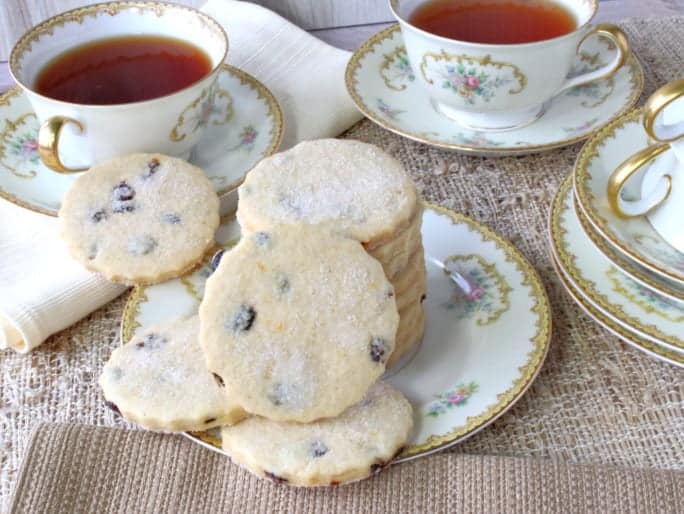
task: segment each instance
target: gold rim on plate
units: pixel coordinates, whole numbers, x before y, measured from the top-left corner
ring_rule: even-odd
[[[616,132],[631,123],[640,123],[642,116],[642,109],[638,108],[616,119],[598,131],[594,136],[581,150],[577,158],[573,173],[574,195],[583,213],[588,219],[601,237],[642,266],[654,272],[672,280],[684,286],[684,275],[679,275],[663,268],[656,262],[644,259],[642,255],[635,252],[626,244],[616,238],[610,229],[609,222],[600,215],[592,206],[596,199],[589,186],[589,181],[591,177],[589,170],[592,161],[600,155],[599,148],[603,146],[608,138],[615,138]]]
[[[273,116],[273,124],[271,128],[271,141],[264,151],[262,159],[273,155],[278,149],[282,140],[284,129],[283,115],[281,107],[273,94],[266,86],[251,75],[233,66],[223,63],[221,67],[221,72],[226,72],[239,79],[241,85],[246,85],[257,93],[257,98],[266,102],[268,109],[267,116]],[[0,197],[20,207],[48,216],[57,217],[57,212],[38,206],[30,204],[7,192],[0,187]],[[23,91],[18,85],[10,89],[0,96],[0,106],[10,106],[12,99],[21,95]],[[246,170],[242,177],[216,192],[220,199],[226,197],[238,188],[244,180],[244,176],[251,170]]]
[[[644,79],[642,66],[632,51],[626,65],[630,66],[632,70],[630,83],[633,85],[632,94],[623,107],[615,115],[592,130],[585,134],[554,142],[539,145],[496,147],[475,147],[437,141],[428,138],[405,130],[376,115],[365,103],[357,92],[358,82],[355,76],[361,64],[361,60],[369,53],[373,51],[375,46],[392,36],[394,32],[400,30],[399,24],[394,24],[372,36],[361,45],[352,55],[347,65],[345,73],[345,81],[347,90],[357,107],[365,116],[384,128],[399,135],[415,141],[446,149],[457,150],[464,153],[483,154],[523,154],[563,147],[589,138],[599,130],[633,108],[643,91]]]
[[[519,368],[520,375],[507,390],[497,395],[497,401],[480,414],[468,418],[465,425],[454,427],[447,434],[430,436],[425,443],[407,448],[394,462],[399,462],[436,452],[459,442],[487,426],[512,407],[526,391],[539,373],[549,348],[551,336],[551,313],[549,300],[546,291],[538,274],[521,253],[510,243],[484,225],[464,215],[428,202],[424,202],[426,209],[431,209],[437,213],[448,216],[454,224],[464,223],[472,230],[477,232],[482,236],[483,242],[493,241],[497,249],[504,253],[506,262],[513,263],[517,271],[523,276],[522,285],[530,288],[534,303],[530,311],[536,318],[536,334],[530,339],[533,347],[527,356],[527,362]],[[132,290],[124,307],[120,330],[121,341],[128,341],[139,326],[135,318],[139,315],[141,303],[147,300],[146,291],[147,286],[136,286]],[[215,437],[205,433],[186,433],[190,438],[197,439],[200,444],[220,447]]]
[[[593,282],[582,277],[575,262],[577,258],[571,251],[565,248],[564,241],[567,231],[562,225],[561,215],[564,205],[566,196],[571,193],[572,177],[567,177],[560,187],[554,199],[550,214],[549,224],[550,240],[554,253],[563,269],[569,276],[572,281],[583,294],[591,298],[592,302],[596,303],[602,310],[625,323],[656,341],[661,341],[665,344],[684,351],[684,341],[678,338],[663,332],[655,325],[647,325],[624,311],[622,306],[612,303],[604,296],[596,290]]]
[[[569,282],[564,275],[560,265],[552,254],[551,259],[554,268],[561,284],[567,293],[580,307],[589,317],[594,319],[597,323],[627,344],[655,358],[680,367],[684,367],[684,356],[676,352],[669,350],[628,331],[601,313],[582,298]]]

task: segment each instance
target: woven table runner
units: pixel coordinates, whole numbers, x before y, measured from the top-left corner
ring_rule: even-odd
[[[361,513],[476,512],[541,514],[550,512],[627,513],[679,513],[684,511],[684,472],[625,469],[608,466],[580,466],[540,459],[444,454],[399,465],[367,480],[339,488],[299,489],[258,479],[220,455],[209,451],[181,437],[142,431],[60,424],[38,426],[26,454],[10,510],[11,514],[28,513],[179,513],[183,512],[288,513]]]
[[[581,144],[535,156],[492,158],[471,157],[443,151],[404,139],[364,120],[342,136],[376,144],[402,161],[413,176],[426,199],[464,213],[484,223],[514,243],[540,273],[551,299],[553,314],[553,339],[546,363],[531,388],[513,408],[492,425],[448,451],[459,453],[545,457],[577,463],[607,464],[639,468],[684,469],[684,371],[627,347],[584,315],[563,290],[551,266],[547,242],[547,218],[551,200],[563,179],[570,173]],[[96,380],[112,349],[119,345],[118,330],[125,294],[69,329],[59,333],[26,357],[7,351],[0,354],[0,512],[5,505],[31,431],[40,421],[74,422],[110,426],[128,426],[105,406]],[[684,17],[629,21],[622,24],[645,71],[646,87],[640,103],[657,87],[684,74]],[[420,464],[438,472],[449,468],[439,456],[434,463]],[[415,471],[402,471],[400,466],[392,477]],[[433,480],[444,480],[443,476],[427,475]]]

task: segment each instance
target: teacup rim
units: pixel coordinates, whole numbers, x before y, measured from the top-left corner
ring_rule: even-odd
[[[559,41],[573,37],[576,33],[589,25],[595,17],[598,9],[599,0],[591,0],[593,8],[592,12],[585,22],[578,26],[572,31],[566,34],[547,39],[525,43],[479,43],[464,41],[437,35],[419,28],[411,23],[400,15],[395,8],[395,4],[401,0],[388,0],[390,10],[400,26],[407,26],[417,33],[434,40],[445,43],[456,44],[473,48],[486,49],[499,49],[528,48],[536,46],[541,46],[553,42]]]
[[[221,69],[226,60],[230,46],[228,35],[220,23],[213,17],[195,8],[189,6],[162,1],[132,0],[124,0],[122,1],[107,1],[78,7],[61,12],[29,28],[17,41],[13,46],[9,56],[8,67],[11,76],[17,85],[32,95],[53,103],[66,106],[91,109],[101,109],[134,106],[141,106],[165,99],[184,92],[193,88],[208,78],[216,75]],[[118,8],[153,7],[171,8],[188,11],[214,24],[222,36],[225,43],[225,48],[222,56],[207,74],[200,79],[178,90],[153,98],[139,101],[111,104],[94,104],[70,102],[53,98],[39,93],[19,79],[15,70],[19,57],[15,54],[27,44],[36,31],[46,28],[50,28],[59,18],[81,12],[99,11],[107,8],[109,6]]]

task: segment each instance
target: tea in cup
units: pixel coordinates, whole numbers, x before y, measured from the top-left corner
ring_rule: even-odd
[[[38,137],[40,158],[45,165],[56,171],[64,173],[85,170],[93,164],[120,155],[137,152],[158,152],[186,158],[200,137],[213,101],[216,80],[228,49],[228,38],[221,26],[210,17],[194,9],[178,5],[156,2],[123,1],[92,5],[66,12],[44,21],[27,32],[15,45],[10,56],[9,67],[14,79],[24,90],[41,125]]]
[[[592,26],[590,22],[598,8],[598,0],[390,0],[390,6],[400,25],[409,61],[418,81],[427,92],[436,110],[466,127],[481,130],[501,130],[517,128],[532,122],[542,115],[548,102],[564,90],[613,75],[626,62],[630,49],[625,35],[616,25],[602,24]],[[603,37],[615,44],[616,52],[611,61],[594,70],[570,77],[575,60],[585,41],[592,37]]]
[[[612,174],[608,183],[608,200],[614,212],[621,217],[645,216],[655,230],[662,238],[679,251],[684,253],[684,78],[669,83],[656,91],[648,100],[643,109],[643,124],[647,133],[656,143],[636,153],[620,165]],[[639,171],[643,171],[640,199],[630,201],[623,198],[622,192],[629,179]]]

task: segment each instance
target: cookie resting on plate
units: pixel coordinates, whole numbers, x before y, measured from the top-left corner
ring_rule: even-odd
[[[131,284],[146,284],[159,282],[179,275],[195,265],[214,241],[214,234],[219,224],[219,200],[211,183],[202,170],[182,160],[158,154],[133,154],[97,164],[79,177],[67,192],[59,212],[61,234],[73,257],[89,269],[100,273],[110,280]]]
[[[224,253],[216,270],[206,282],[205,294],[200,306],[200,340],[209,370],[220,376],[237,401],[250,413],[278,420],[309,422],[321,418],[336,416],[363,397],[370,386],[384,373],[386,363],[393,351],[399,318],[392,287],[378,262],[367,254],[359,242],[333,234],[324,227],[305,225],[281,225],[271,230],[247,235],[230,251]]]
[[[361,402],[348,408],[340,416],[307,424],[274,421],[259,417],[252,417],[235,426],[222,428],[222,447],[230,456],[232,460],[258,475],[280,483],[301,486],[333,486],[365,478],[381,470],[399,453],[410,436],[413,425],[413,413],[411,404],[398,390],[383,382],[377,382]]]

